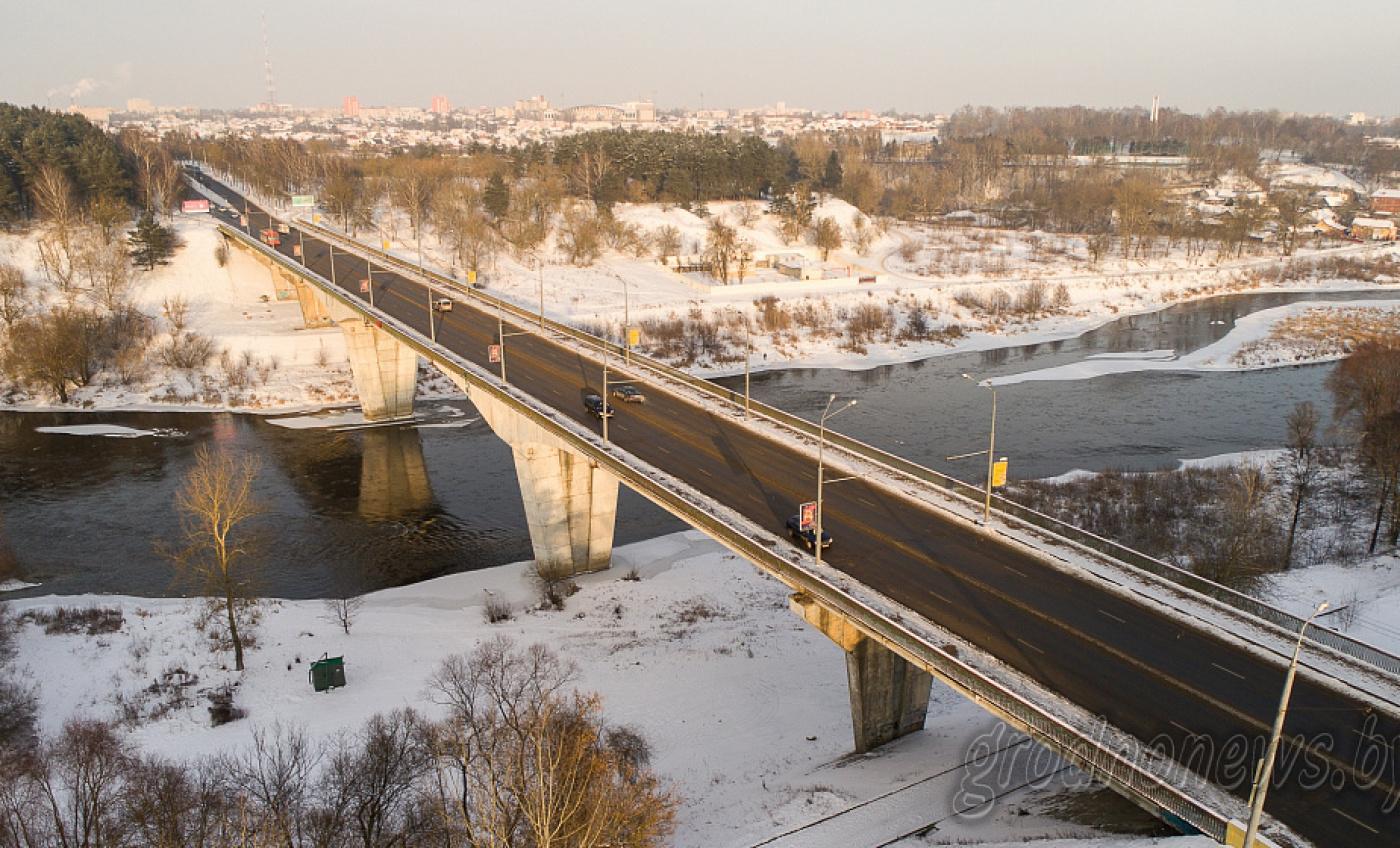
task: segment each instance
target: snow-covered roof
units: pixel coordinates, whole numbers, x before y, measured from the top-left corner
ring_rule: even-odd
[[[1387,188],[1378,190],[1372,194],[1372,199],[1377,199],[1381,198],[1390,199],[1400,199],[1400,189],[1393,189]]]
[[[1392,220],[1364,217],[1353,218],[1352,227],[1362,227],[1376,229],[1394,229],[1396,226]]]

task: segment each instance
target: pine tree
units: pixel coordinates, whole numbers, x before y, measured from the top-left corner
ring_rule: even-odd
[[[147,211],[140,218],[135,229],[128,233],[129,252],[134,264],[151,270],[157,265],[166,265],[178,245],[177,237],[172,228],[157,224],[151,212]]]
[[[486,211],[498,220],[504,218],[510,207],[510,190],[499,171],[492,174],[483,193],[482,201]]]

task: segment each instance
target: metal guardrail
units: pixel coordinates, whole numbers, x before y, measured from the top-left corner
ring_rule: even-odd
[[[912,616],[907,620],[898,605],[828,567],[818,566],[801,552],[782,548],[771,532],[740,515],[717,505],[682,484],[647,473],[647,467],[600,442],[594,433],[560,419],[471,362],[415,334],[399,329],[393,319],[386,319],[382,328],[438,365],[458,373],[535,424],[573,444],[631,488],[771,574],[796,591],[810,595],[826,607],[855,623],[861,630],[1030,735],[1090,776],[1143,800],[1223,844],[1230,819],[1239,817],[1243,804],[1186,769],[1143,746],[1138,740],[1067,702],[993,659],[980,668],[981,650],[932,623]],[[383,317],[382,313],[332,287],[329,282],[236,229],[224,228],[292,271],[317,282],[348,306]],[[555,330],[596,345],[596,338],[556,323]],[[1058,714],[1022,693],[1042,692],[1044,702],[1059,706]],[[515,309],[515,318],[534,317]],[[437,274],[440,285],[454,282]]]
[[[1146,572],[1295,634],[1303,630],[1304,619],[1233,589],[1060,520],[994,495],[993,506],[1001,515],[1099,553],[1131,569]],[[958,496],[980,502],[986,491],[829,429],[824,432],[827,443]],[[1400,657],[1341,633],[1321,627],[1309,627],[1305,640],[1331,649],[1394,676],[1400,677]],[[632,350],[630,355],[633,366],[640,365],[714,397],[743,407],[745,396]],[[466,286],[462,281],[425,269],[382,250],[370,247],[327,228],[299,219],[299,223],[333,238],[349,242],[403,270],[433,279],[440,285],[453,288]],[[750,399],[750,412],[817,438],[818,426],[804,418]],[[542,321],[544,328],[621,356],[626,352],[622,346],[546,317]],[[524,321],[540,326],[540,315],[477,289],[468,289],[469,296],[481,299]]]

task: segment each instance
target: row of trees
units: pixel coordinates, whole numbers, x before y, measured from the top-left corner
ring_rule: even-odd
[[[373,716],[360,727],[318,743],[299,730],[278,725],[256,731],[250,748],[198,761],[172,760],[136,752],[113,725],[92,719],[71,719],[55,738],[0,747],[0,845],[4,848],[223,848],[449,847],[482,848],[592,848],[660,845],[670,833],[678,801],[650,772],[648,743],[635,731],[604,722],[598,697],[573,689],[577,671],[541,645],[521,649],[503,637],[443,661],[428,683],[431,696],[447,714],[436,722],[409,708]]]
[[[131,194],[131,179],[117,147],[103,132],[80,115],[59,113],[36,107],[23,108],[0,102],[0,223],[11,223],[53,211],[55,202],[68,202],[77,208],[125,205]]]
[[[1272,191],[1263,202],[1243,199],[1224,215],[1206,216],[1182,200],[1179,188],[1230,173],[1244,174],[1267,186],[1269,176],[1260,170],[1259,147],[1237,137],[1192,140],[1193,170],[1128,170],[1113,164],[1086,165],[1068,160],[1075,139],[1047,141],[1055,124],[1053,111],[1037,142],[1023,120],[955,121],[949,138],[929,148],[917,165],[889,158],[876,130],[832,136],[811,133],[771,146],[754,136],[735,137],[613,130],[583,133],[515,150],[476,149],[463,156],[428,149],[387,157],[361,158],[321,145],[262,139],[173,142],[182,154],[200,157],[272,195],[315,192],[343,228],[395,227],[394,218],[374,214],[382,202],[401,212],[416,237],[430,226],[468,271],[488,267],[500,249],[533,254],[544,242],[571,195],[593,207],[588,214],[606,220],[611,205],[624,200],[680,203],[704,216],[708,200],[746,200],[768,202],[788,242],[804,234],[820,236],[809,213],[822,193],[840,196],[870,216],[930,221],[958,209],[979,209],[1004,226],[1085,235],[1095,262],[1114,249],[1139,257],[1180,246],[1197,255],[1213,244],[1223,258],[1238,256],[1261,230],[1274,229],[1282,252],[1291,253],[1311,202],[1306,194],[1283,187]],[[1005,135],[958,136],[977,127]],[[571,257],[592,252],[569,250]]]

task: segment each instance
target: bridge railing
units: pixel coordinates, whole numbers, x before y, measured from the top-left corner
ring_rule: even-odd
[[[1003,516],[1097,552],[1129,568],[1154,575],[1295,634],[1302,631],[1305,619],[1160,559],[1145,554],[994,494],[993,507]],[[829,429],[824,432],[827,443],[968,500],[980,502],[986,491]],[[1307,629],[1306,639],[1393,675],[1400,676],[1400,657],[1336,631],[1316,626]],[[641,366],[721,400],[743,407],[746,401],[743,394],[690,374],[632,349],[630,356],[633,367]],[[424,268],[383,250],[362,244],[328,228],[300,219],[300,223],[329,237],[348,242],[403,270],[433,279],[437,284],[455,289],[464,285],[461,281]],[[748,399],[750,412],[816,438],[819,434],[818,425],[792,413]],[[621,356],[627,353],[623,346],[546,317],[541,324],[548,330]],[[522,321],[540,326],[540,315],[478,289],[468,289],[470,297],[481,299]]]

